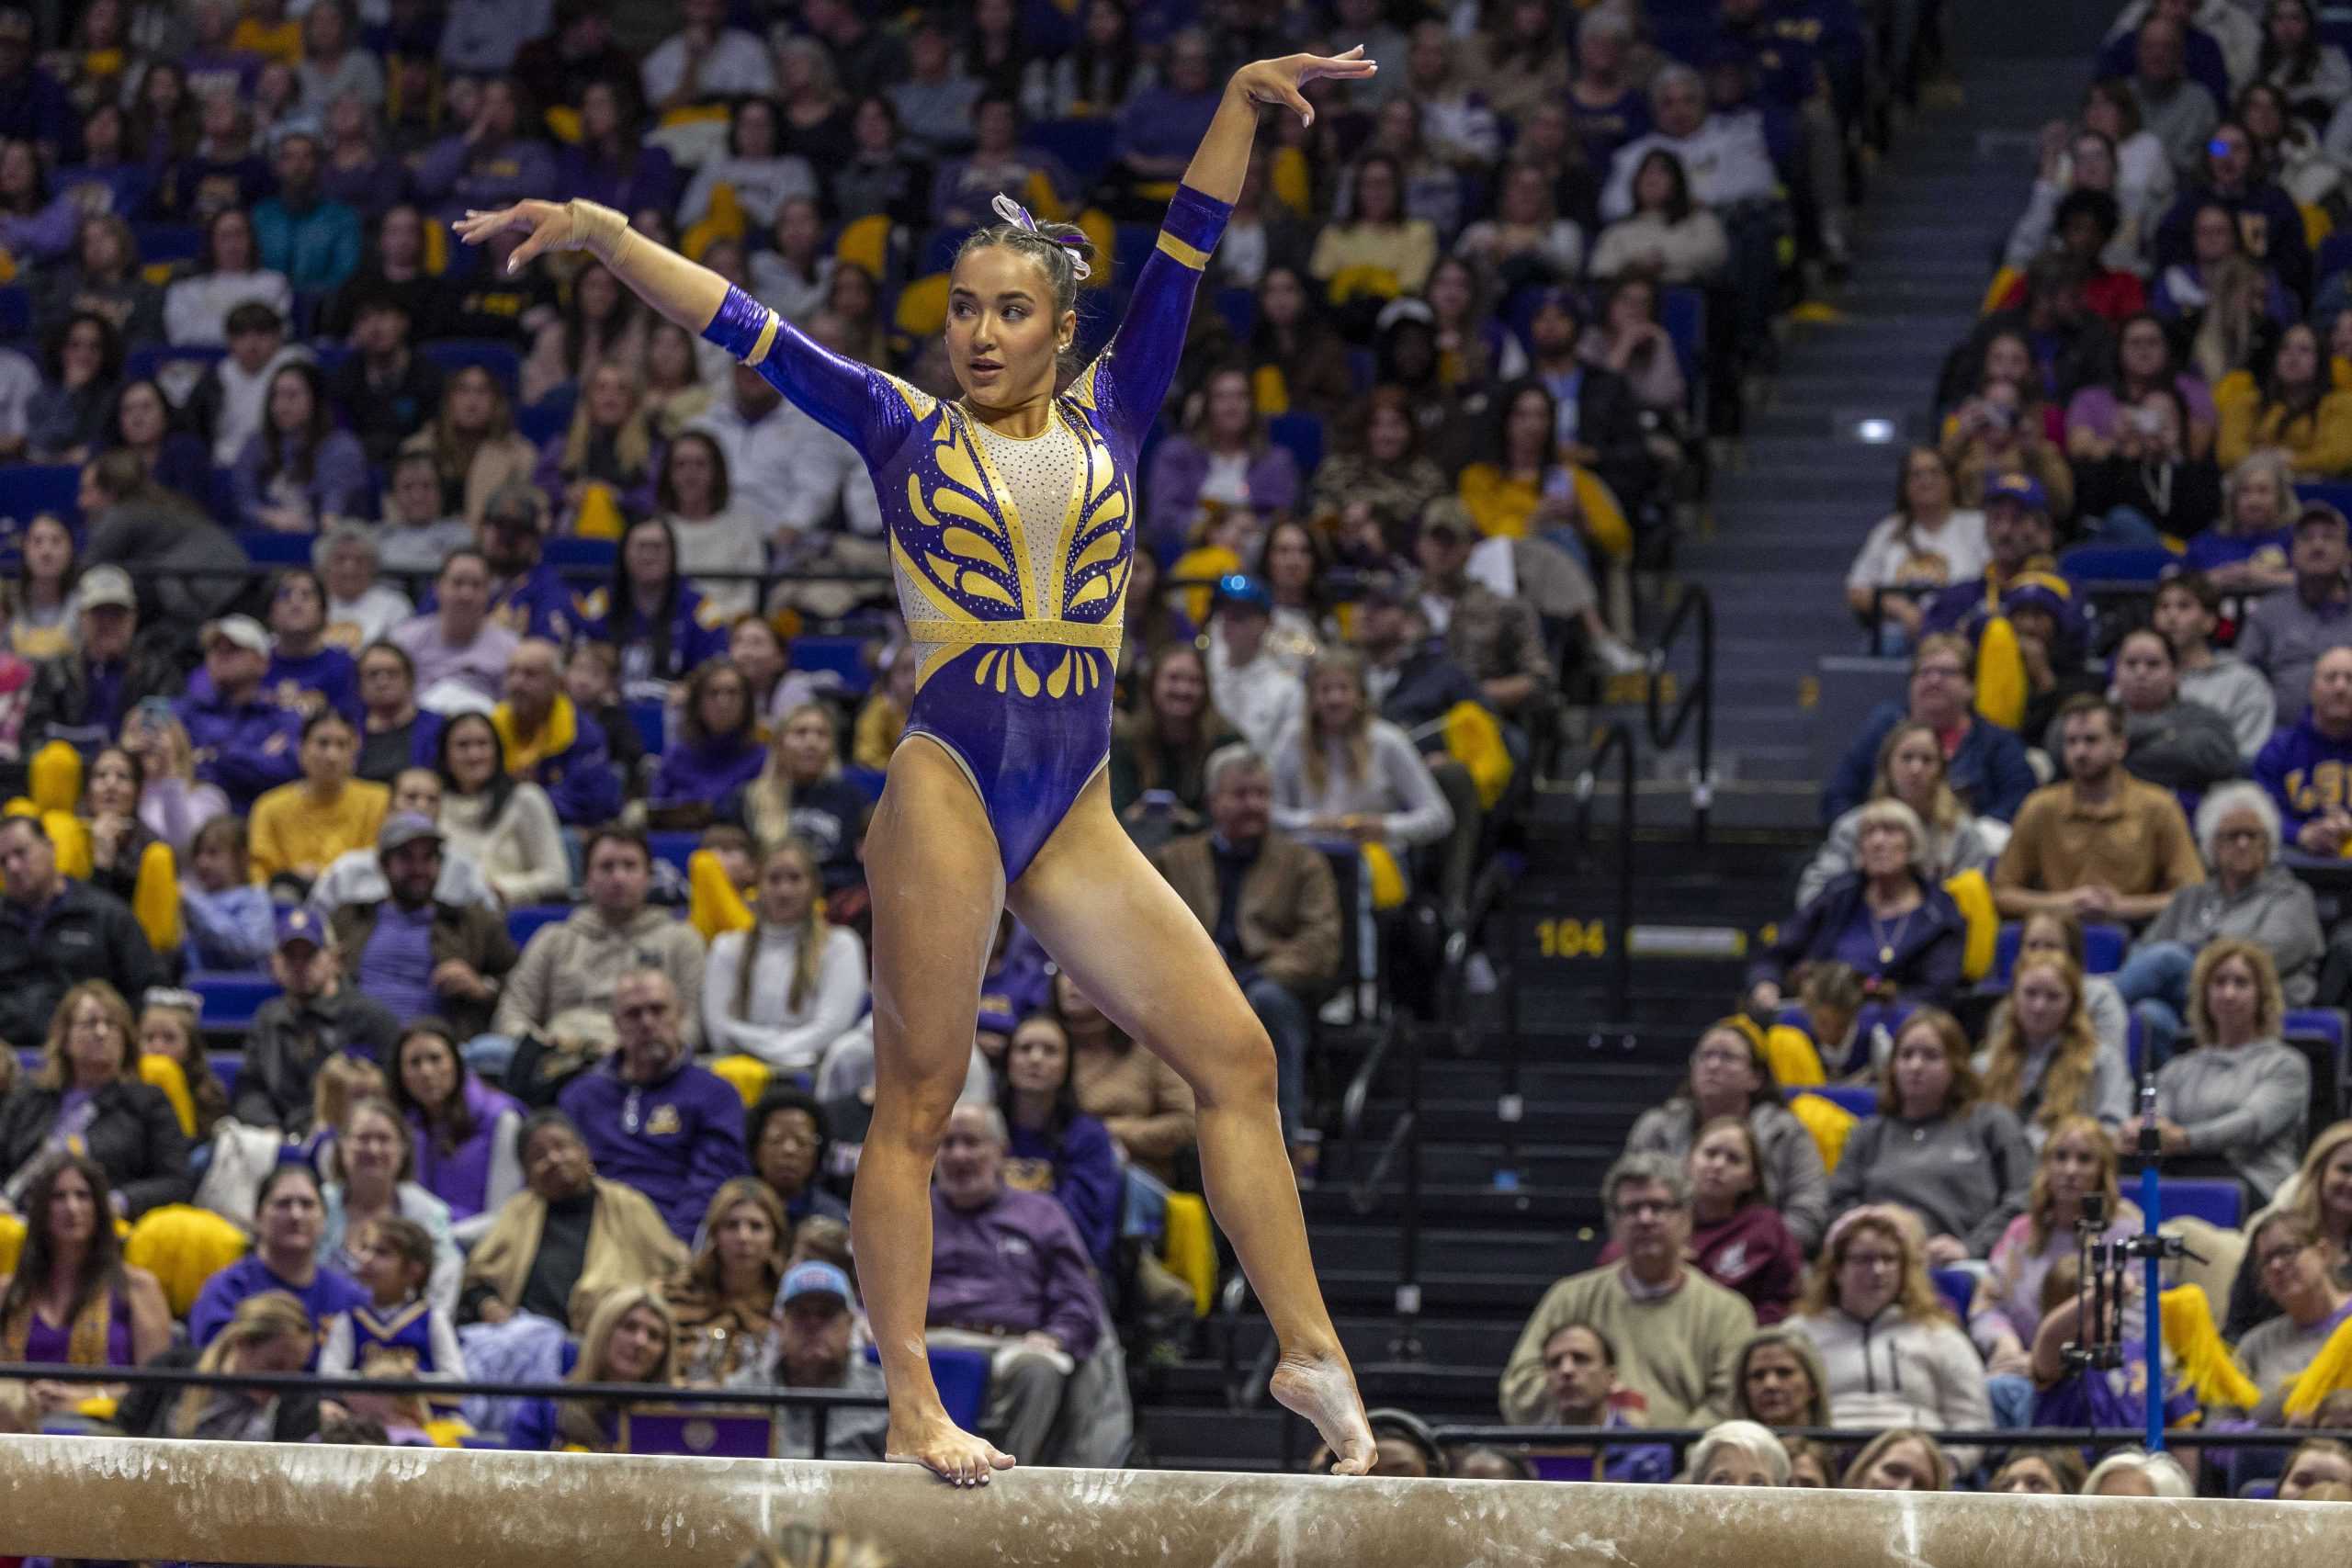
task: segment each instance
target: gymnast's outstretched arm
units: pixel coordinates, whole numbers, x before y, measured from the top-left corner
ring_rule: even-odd
[[[880,373],[823,347],[706,266],[632,230],[620,211],[576,197],[562,203],[529,199],[498,211],[469,213],[454,230],[467,244],[480,243],[501,231],[520,231],[527,235],[506,265],[514,272],[548,250],[586,250],[666,319],[728,349],[734,356],[755,368],[794,403],[874,459],[887,443],[886,427],[904,423],[905,405]]]

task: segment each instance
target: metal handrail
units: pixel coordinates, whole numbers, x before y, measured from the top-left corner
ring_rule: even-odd
[[[1610,989],[1612,1019],[1622,1021],[1629,1016],[1631,987],[1631,926],[1633,918],[1634,839],[1635,821],[1635,767],[1634,730],[1621,724],[1611,728],[1588,759],[1574,786],[1578,807],[1578,840],[1589,841],[1592,803],[1600,773],[1613,759],[1617,762],[1619,815],[1616,836],[1617,868],[1614,918],[1616,937],[1613,948]]]
[[[1651,673],[1645,695],[1646,728],[1651,745],[1661,752],[1674,746],[1695,712],[1697,716],[1696,769],[1692,781],[1693,840],[1702,847],[1707,843],[1713,792],[1712,745],[1715,655],[1714,617],[1711,596],[1703,587],[1689,584],[1668,618],[1650,653]],[[1660,683],[1657,678],[1685,624],[1696,618],[1698,670],[1694,680],[1677,704],[1670,718],[1661,719]],[[1627,928],[1621,918],[1620,933]]]

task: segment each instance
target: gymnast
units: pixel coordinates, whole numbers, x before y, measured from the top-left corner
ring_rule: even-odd
[[[888,1389],[888,1459],[922,1464],[956,1485],[981,1484],[1013,1461],[947,1417],[928,1369],[923,1340],[932,1247],[931,1169],[973,1049],[979,988],[1001,908],[1009,906],[1115,1023],[1169,1060],[1194,1089],[1207,1196],[1271,1318],[1283,1352],[1271,1392],[1315,1425],[1344,1474],[1363,1473],[1376,1456],[1351,1371],[1320,1295],[1277,1113],[1272,1048],[1205,931],[1131,841],[1110,810],[1106,773],[1113,681],[1135,530],[1136,456],[1173,377],[1199,277],[1241,187],[1262,104],[1314,117],[1299,87],[1315,78],[1368,79],[1377,68],[1359,49],[1331,59],[1301,54],[1248,64],[1234,75],[1177,192],[1112,343],[1057,393],[1076,335],[1075,295],[1095,261],[1076,227],[1038,223],[1007,197],[956,255],[944,341],[962,396],[950,403],[828,351],[716,274],[629,230],[624,214],[581,199],[468,214],[456,231],[470,244],[503,231],[527,231],[509,270],[551,250],[587,250],[667,318],[726,348],[863,454],[887,517],[899,601],[918,663],[916,696],[865,842],[873,907],[876,1095],[853,1212],[856,1255]]]

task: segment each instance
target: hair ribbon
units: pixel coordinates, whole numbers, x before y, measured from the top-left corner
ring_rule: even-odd
[[[1035,220],[1025,207],[1007,194],[1000,192],[992,198],[992,210],[1006,223],[1032,233],[1039,232]],[[1091,267],[1080,250],[1089,243],[1080,235],[1046,236],[1068,250],[1076,279],[1082,282],[1091,277]]]

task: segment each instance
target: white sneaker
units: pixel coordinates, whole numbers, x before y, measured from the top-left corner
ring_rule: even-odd
[[[1599,640],[1592,646],[1592,652],[1607,674],[1617,675],[1645,673],[1649,668],[1648,657],[1613,637]]]

